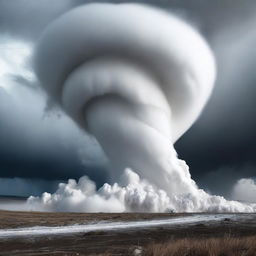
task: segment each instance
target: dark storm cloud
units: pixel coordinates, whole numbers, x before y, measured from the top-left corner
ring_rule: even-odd
[[[0,2],[0,32],[13,35],[17,37],[28,38],[28,39],[37,38],[40,34],[44,27],[52,20],[62,13],[68,10],[72,5],[70,0],[57,0],[53,1],[49,0],[41,0],[37,1],[29,0],[20,0],[16,1],[2,0]]]
[[[229,166],[223,167],[221,167],[212,171],[206,172],[201,174],[200,179],[200,181],[198,185],[209,192],[213,193],[214,194],[220,194],[224,196],[225,198],[230,199],[234,199],[232,193],[233,188],[235,183],[242,177],[250,177],[254,178],[255,172],[255,166],[254,166],[247,164],[236,167],[234,164]]]
[[[176,148],[181,158],[186,160],[190,167],[192,175],[201,186],[213,192],[228,195],[231,185],[230,180],[234,181],[240,178],[256,176],[256,160],[255,156],[256,150],[256,119],[254,111],[255,107],[256,85],[256,74],[255,70],[256,56],[253,52],[256,41],[256,34],[255,30],[256,20],[254,16],[256,8],[255,0],[234,1],[228,0],[189,0],[157,0],[153,1],[135,1],[157,5],[169,11],[176,13],[195,25],[208,40],[216,56],[218,68],[218,78],[213,94],[202,115],[195,125],[176,143]],[[102,167],[92,164],[84,164],[77,153],[79,139],[67,147],[63,146],[64,139],[53,139],[54,135],[59,138],[57,131],[47,140],[48,133],[44,131],[37,132],[43,135],[39,141],[31,139],[28,131],[30,131],[22,121],[21,113],[12,107],[12,112],[21,118],[19,122],[13,121],[6,114],[9,110],[10,98],[2,96],[7,92],[0,91],[0,177],[29,177],[51,179],[63,179],[70,178],[70,173],[75,177],[79,177],[88,171],[93,179],[102,182],[105,178],[102,172],[97,171]],[[71,8],[84,3],[94,1],[78,0],[18,0],[14,1],[6,0],[0,0],[0,39],[8,35],[18,38],[34,41],[39,37],[43,29],[54,19]],[[21,77],[17,77],[16,83],[27,84]],[[33,126],[33,120],[27,115],[24,119]],[[128,1],[107,1],[119,3]],[[67,140],[72,141],[72,136]],[[43,150],[44,154],[38,154]],[[232,180],[227,178],[233,176]]]
[[[0,184],[1,182],[0,191],[0,195],[16,196],[23,197],[27,197],[31,195],[39,195],[45,192],[51,192],[55,191],[58,186],[59,183],[64,181],[58,180],[54,180],[52,181],[40,179],[26,178],[0,178]],[[2,208],[2,203],[1,206]]]
[[[229,31],[221,31],[212,43],[216,55],[218,66],[218,77],[213,94],[205,110],[199,120],[193,127],[180,141],[177,145],[177,149],[181,157],[185,159],[190,166],[193,175],[199,182],[205,186],[211,187],[212,192],[218,190],[221,184],[227,184],[218,174],[222,173],[223,177],[230,175],[230,169],[232,169],[232,178],[251,177],[256,176],[256,162],[255,158],[256,148],[255,132],[256,128],[255,110],[256,82],[256,77],[254,68],[256,63],[256,55],[253,50],[256,42],[256,33],[254,30],[256,20],[253,16],[246,17],[234,28],[230,27]],[[251,168],[244,168],[250,164]],[[197,145],[196,150],[192,145]],[[215,181],[211,180],[215,175]]]
[[[0,88],[0,115],[1,119],[0,132],[0,139],[1,143],[0,150],[1,177],[13,177],[40,178],[48,180],[65,180],[69,178],[72,172],[72,177],[77,178],[85,174],[95,178],[101,184],[106,178],[104,167],[96,158],[89,160],[95,155],[100,154],[97,147],[94,147],[92,142],[86,137],[65,117],[51,116],[50,117],[44,116],[43,109],[43,98],[40,93],[25,87],[16,88],[17,92],[11,95],[4,90]],[[21,97],[21,102],[14,98],[18,95]],[[84,153],[85,157],[81,159],[80,151]],[[25,98],[27,102],[22,102]]]

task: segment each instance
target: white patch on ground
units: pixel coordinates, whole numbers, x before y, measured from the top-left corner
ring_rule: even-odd
[[[184,217],[176,217],[167,219],[157,220],[136,221],[120,222],[107,222],[109,223],[100,222],[92,224],[75,225],[65,226],[51,227],[47,227],[37,226],[28,228],[6,229],[0,229],[0,237],[3,238],[19,237],[30,236],[36,236],[57,235],[81,233],[86,233],[96,231],[103,231],[120,230],[133,229],[148,228],[160,226],[175,226],[182,225],[200,223],[220,222],[226,218],[235,219],[238,217],[235,215],[227,214],[211,215],[196,215]]]

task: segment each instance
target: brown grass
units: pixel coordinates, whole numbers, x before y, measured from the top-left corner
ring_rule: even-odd
[[[172,213],[128,213],[80,213],[58,212],[36,212],[8,211],[0,210],[0,229],[7,228],[29,227],[38,226],[60,226],[78,224],[83,224],[88,222],[107,221],[126,221],[147,220],[167,218],[182,216],[188,216],[192,214],[186,214],[178,213],[180,214]]]
[[[145,248],[143,256],[256,256],[256,235],[251,237],[239,238],[226,237],[222,238],[196,239],[186,239],[172,240],[168,242],[159,244],[153,244]]]

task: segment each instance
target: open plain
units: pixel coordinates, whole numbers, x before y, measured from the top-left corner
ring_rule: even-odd
[[[221,238],[222,243],[224,239],[245,239],[250,238],[251,243],[256,245],[256,214],[205,214],[199,213],[183,214],[165,213],[161,214],[147,213],[53,213],[31,212],[5,211],[0,211],[0,255],[4,256],[15,255],[107,255],[139,255],[159,255],[159,251],[162,246],[167,247],[168,243],[175,243],[189,239],[195,241],[202,241]],[[156,251],[152,250],[155,245],[158,249]],[[180,254],[183,255],[195,255],[193,254]]]

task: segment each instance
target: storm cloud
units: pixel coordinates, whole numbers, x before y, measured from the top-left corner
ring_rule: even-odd
[[[256,39],[253,30],[256,22],[254,16],[256,5],[254,0],[236,1],[178,1],[169,1],[147,1],[147,3],[159,6],[180,16],[195,26],[207,39],[215,54],[218,72],[217,82],[211,98],[199,119],[192,127],[175,145],[181,159],[185,159],[189,165],[192,176],[203,188],[208,189],[213,193],[226,195],[231,193],[232,183],[226,188],[226,183],[221,179],[232,173],[234,178],[234,183],[241,178],[256,177],[255,165],[256,141],[255,135],[256,123],[254,111],[256,90],[256,76],[254,70],[256,59],[253,49]],[[38,91],[30,92],[29,88],[20,89],[28,84],[37,87],[36,82],[30,80],[10,65],[13,76],[5,77],[0,84],[5,88],[1,90],[0,129],[0,177],[14,177],[41,178],[51,180],[77,178],[84,174],[94,175],[93,180],[98,180],[101,185],[107,178],[104,170],[106,164],[102,158],[104,157],[97,144],[91,143],[91,139],[84,138],[70,120],[62,113],[60,118],[65,123],[69,123],[70,131],[64,131],[59,125],[56,129],[49,125],[41,126],[48,121],[52,124],[59,119],[58,115],[48,118],[44,118],[45,96]],[[34,45],[45,27],[61,14],[78,5],[82,4],[88,1],[41,1],[23,0],[13,1],[3,0],[0,4],[0,29],[1,33],[0,42],[1,53],[14,42],[23,41],[33,50]],[[23,108],[28,109],[15,100],[22,94],[27,105],[31,108],[28,115],[24,113]],[[37,123],[36,128],[30,132],[30,128],[26,126],[26,122]],[[35,102],[31,101],[31,93],[37,94]],[[32,106],[40,104],[39,111],[33,110]],[[12,115],[10,115],[10,104],[13,100]],[[18,51],[17,47],[11,47],[14,54]],[[38,154],[41,150],[44,154],[44,158]],[[6,85],[10,88],[11,83],[12,90],[6,89]],[[13,121],[17,115],[18,122]],[[12,79],[18,74],[18,79]],[[81,148],[84,141],[86,146]],[[37,133],[35,138],[32,133]],[[216,181],[212,182],[212,176]]]

